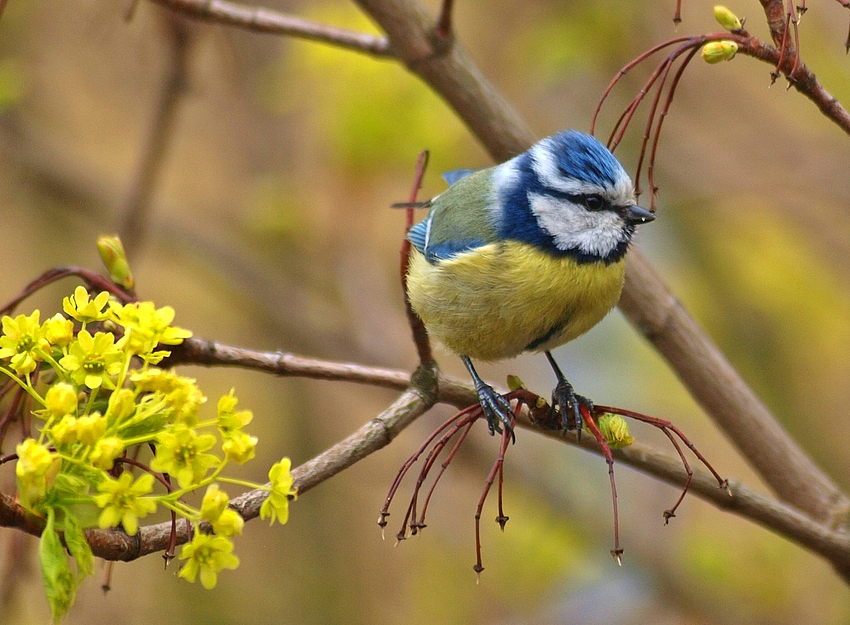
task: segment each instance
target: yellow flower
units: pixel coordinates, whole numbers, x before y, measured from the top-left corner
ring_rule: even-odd
[[[282,525],[287,523],[289,514],[288,508],[289,500],[297,498],[297,489],[293,488],[293,479],[290,472],[291,462],[289,458],[284,458],[279,462],[274,464],[271,468],[268,475],[270,480],[269,495],[261,505],[260,514],[261,519],[271,518],[270,525],[277,520]]]
[[[64,346],[70,343],[73,338],[74,323],[59,313],[56,313],[54,316],[44,322],[43,326],[45,333],[45,337],[51,345]]]
[[[228,395],[225,395],[220,398],[217,405],[218,425],[222,435],[226,437],[250,423],[253,418],[253,413],[249,410],[235,410],[238,400],[234,393],[234,389],[231,389]]]
[[[257,438],[240,431],[232,432],[222,445],[222,450],[226,455],[227,458],[241,464],[245,463],[255,457],[255,453]]]
[[[138,519],[143,518],[156,510],[156,503],[152,498],[142,497],[152,491],[154,479],[153,475],[146,473],[141,476],[134,483],[132,474],[124,471],[117,480],[108,478],[98,486],[98,490],[101,494],[95,496],[94,500],[98,507],[103,508],[98,520],[99,527],[103,529],[117,526],[121,523],[128,535],[135,535],[138,529]]]
[[[166,371],[152,367],[145,371],[132,374],[131,379],[138,391],[159,391],[165,395],[166,402],[172,407],[175,413],[174,421],[184,423],[191,427],[197,423],[197,414],[200,407],[207,400],[198,387],[195,379],[178,375],[172,371]]]
[[[157,345],[176,345],[181,343],[184,339],[192,336],[191,331],[170,325],[175,315],[174,308],[167,306],[157,309],[151,301],[130,303],[122,305],[116,302],[110,302],[111,315],[114,320],[126,330],[121,344],[132,354],[154,356],[157,362],[169,352],[153,352]]]
[[[52,485],[61,464],[59,458],[52,454],[48,448],[32,438],[28,438],[16,446],[16,453],[18,457],[16,471],[19,499],[24,506],[30,507],[44,496]]]
[[[78,334],[76,340],[70,344],[69,353],[60,360],[59,364],[69,372],[73,382],[79,385],[85,384],[89,389],[103,388],[112,389],[116,386],[111,378],[122,371],[125,354],[114,345],[114,335],[110,333],[98,332],[93,336],[86,330],[81,330]]]
[[[65,444],[69,444],[77,441],[77,418],[67,413],[62,419],[51,428],[51,437],[53,442],[58,445]]]
[[[2,317],[2,324],[3,334],[0,338],[0,359],[11,359],[10,364],[13,370],[20,375],[26,375],[35,370],[38,362],[42,360],[43,354],[51,348],[44,335],[44,331],[39,322],[40,312],[36,309],[30,316],[20,315],[13,319],[7,316]]]
[[[104,291],[100,293],[91,301],[88,291],[82,286],[76,287],[73,295],[63,299],[63,309],[65,313],[83,324],[93,322],[101,321],[108,318],[108,313],[103,310],[109,299],[109,293]]]
[[[153,470],[163,472],[176,477],[181,488],[188,488],[201,480],[209,468],[216,466],[222,461],[212,454],[203,453],[215,444],[216,438],[211,435],[199,435],[193,430],[184,425],[180,424],[170,428],[158,436],[157,454],[150,465]]]
[[[183,547],[180,558],[187,561],[180,571],[179,576],[193,583],[199,575],[204,588],[211,589],[215,587],[218,573],[224,569],[234,569],[238,567],[239,561],[238,557],[232,554],[234,544],[228,539],[221,536],[212,536],[198,532],[194,536],[192,541]]]
[[[119,422],[131,416],[136,409],[135,395],[131,390],[124,388],[115,390],[110,396],[108,402],[107,415],[110,423]]]

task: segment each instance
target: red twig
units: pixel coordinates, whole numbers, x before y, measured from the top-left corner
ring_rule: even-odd
[[[480,520],[483,507],[493,483],[497,472],[499,473],[499,511],[496,519],[503,531],[508,518],[503,514],[502,497],[502,472],[505,454],[512,438],[512,431],[515,424],[515,419],[511,419],[511,429],[504,428],[501,437],[500,451],[485,480],[485,485],[476,508],[475,523],[476,563],[473,568],[478,576],[484,570],[481,553],[480,528]],[[518,402],[515,408],[515,415],[518,415],[522,405]]]
[[[608,413],[621,415],[650,425],[659,429],[669,438],[682,461],[688,477],[684,485],[682,493],[672,508],[664,512],[665,523],[675,516],[675,512],[687,493],[692,477],[692,471],[689,464],[680,447],[672,435],[679,438],[711,473],[717,481],[720,488],[724,489],[731,495],[728,485],[728,480],[722,478],[709,462],[681,430],[670,421],[649,416],[626,409],[597,405],[595,409],[596,414]]]
[[[74,266],[60,266],[48,270],[25,286],[21,293],[0,309],[0,315],[10,315],[22,301],[42,288],[65,277],[76,276],[83,280],[89,288],[109,292],[122,302],[134,301],[135,297],[122,288],[103,276],[90,270]]]
[[[407,281],[411,242],[404,236],[400,252],[400,272],[406,313],[421,364],[429,364],[434,361],[426,328],[411,307],[408,296]],[[421,152],[418,157],[414,181],[410,194],[409,205],[406,209],[405,234],[413,227],[414,206],[428,162],[429,152],[426,150]]]
[[[618,499],[615,479],[614,474],[614,461],[610,446],[604,436],[600,431],[586,404],[580,402],[580,410],[587,426],[591,431],[599,444],[608,467],[608,471],[611,488],[613,509],[614,548],[610,553],[621,567],[623,550],[620,546],[619,535]]]

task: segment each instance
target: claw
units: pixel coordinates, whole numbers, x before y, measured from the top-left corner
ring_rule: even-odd
[[[515,441],[515,436],[511,422],[512,409],[509,402],[489,385],[483,383],[480,385],[476,385],[476,391],[491,434],[492,436],[496,431],[501,435],[503,431],[500,425],[503,424],[508,433]]]
[[[547,350],[546,355],[557,378],[557,383],[552,395],[552,400],[550,411],[551,417],[558,413],[564,431],[575,430],[577,438],[580,442],[583,428],[583,419],[581,415],[581,405],[586,406],[591,414],[593,413],[593,403],[587,398],[576,394],[573,387],[565,377],[558,366],[551,354]]]
[[[490,434],[503,433],[501,425],[504,425],[505,429],[515,443],[515,435],[512,425],[512,417],[513,411],[508,400],[498,393],[489,385],[482,380],[475,370],[469,358],[465,356],[460,356],[473,379],[480,404],[488,424]]]

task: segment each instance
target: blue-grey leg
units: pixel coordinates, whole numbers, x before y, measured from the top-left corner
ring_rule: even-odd
[[[481,407],[488,424],[491,435],[497,432],[501,434],[503,431],[499,423],[504,424],[506,430],[515,442],[515,435],[511,424],[513,411],[508,400],[483,381],[477,373],[469,357],[461,355],[461,358],[473,380]]]
[[[550,409],[552,413],[559,412],[562,426],[565,431],[576,429],[577,440],[581,439],[583,424],[580,407],[583,403],[592,413],[593,405],[589,399],[576,394],[573,387],[564,376],[551,353],[547,350],[545,354],[557,378],[557,383],[552,395],[552,403]]]

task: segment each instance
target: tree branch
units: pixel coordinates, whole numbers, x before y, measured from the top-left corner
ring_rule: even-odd
[[[389,444],[402,430],[439,400],[458,406],[470,405],[477,400],[471,385],[459,383],[444,398],[442,387],[438,392],[434,387],[434,372],[423,369],[414,374],[415,383],[388,408],[341,442],[293,470],[294,481],[300,495]],[[846,533],[832,530],[787,505],[762,495],[733,479],[729,484],[731,498],[707,471],[695,468],[689,491],[721,508],[742,516],[795,542],[826,558],[840,570],[850,570],[850,537]],[[172,523],[164,522],[143,527],[132,537],[118,530],[88,530],[87,536],[96,556],[109,560],[129,561],[168,548]],[[618,460],[675,486],[683,486],[687,477],[679,458],[668,455],[640,443],[613,452]],[[0,494],[0,525],[15,527],[36,536],[43,530],[45,520],[26,511],[8,496]],[[523,427],[567,443],[580,446],[598,455],[602,452],[595,440],[585,436],[579,444],[573,432],[565,434],[533,425],[523,413],[518,423]],[[247,520],[256,518],[267,493],[262,490],[252,490],[234,498],[230,504]],[[177,545],[188,541],[188,524],[177,522]],[[325,363],[325,369],[332,369],[335,363]]]
[[[175,125],[180,104],[186,89],[191,33],[187,23],[178,15],[167,13],[164,17],[165,35],[163,39],[169,52],[166,64],[166,72],[151,123],[123,206],[120,210],[120,222],[118,230],[128,257],[133,258],[143,240],[147,225],[151,201]]]
[[[223,0],[150,0],[171,10],[193,18],[247,29],[252,31],[291,36],[325,43],[376,56],[392,57],[392,53],[387,38],[316,23],[260,7],[248,7]]]

